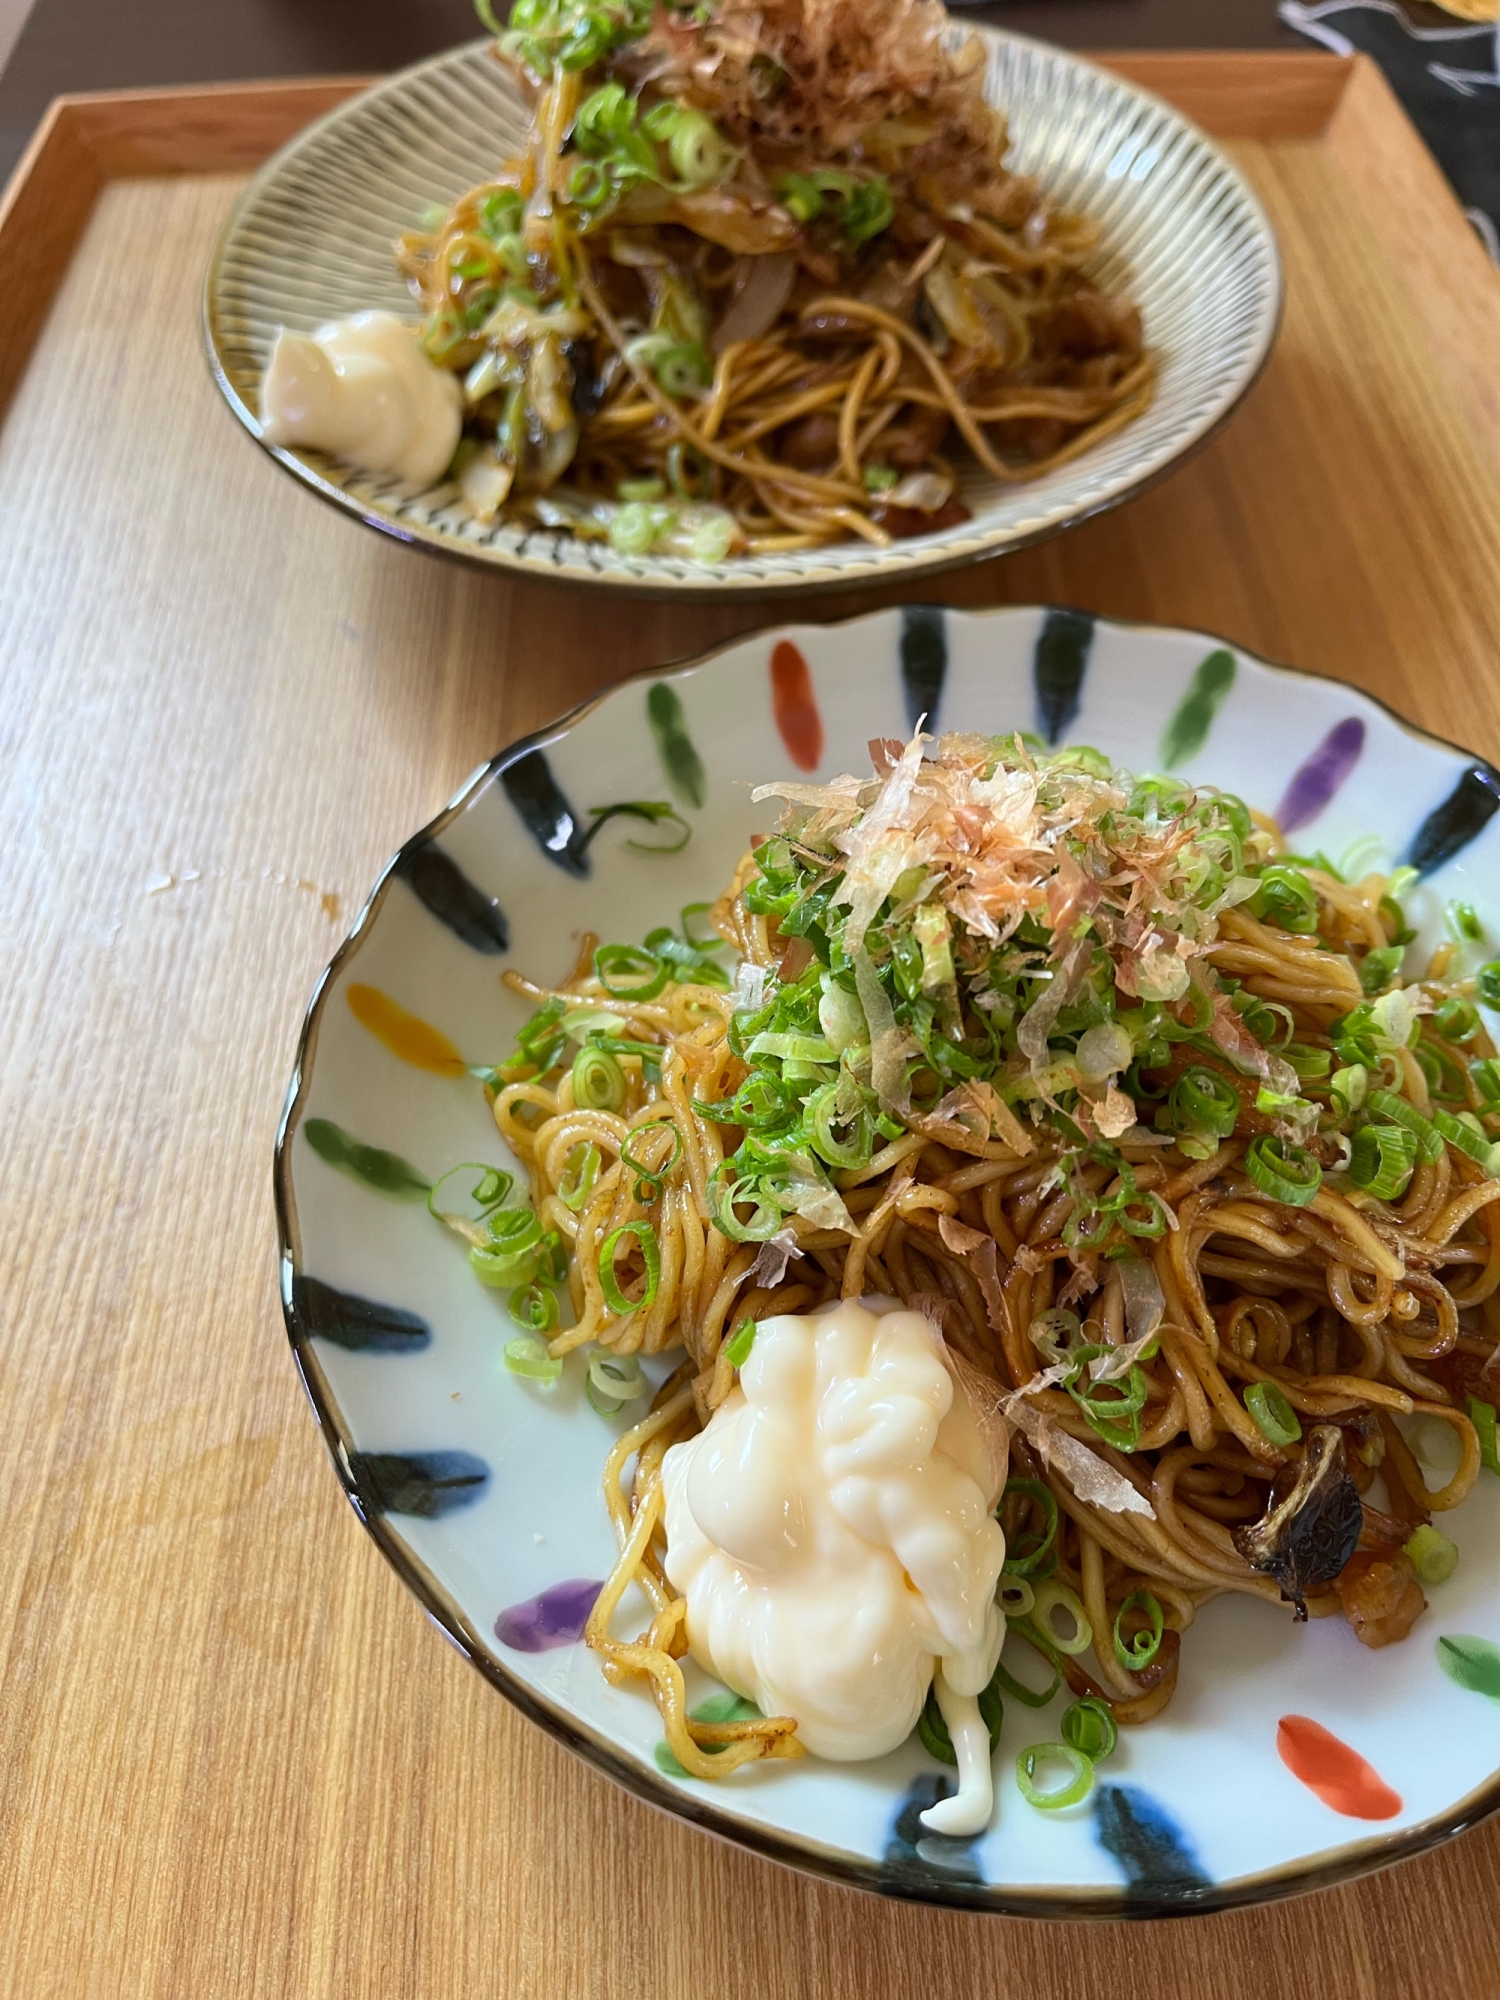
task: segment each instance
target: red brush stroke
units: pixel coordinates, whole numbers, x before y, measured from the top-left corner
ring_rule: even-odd
[[[1317,1722],[1304,1716],[1288,1715],[1279,1720],[1276,1748],[1285,1766],[1329,1807],[1344,1816],[1368,1820],[1386,1820],[1400,1813],[1403,1801],[1364,1758]]]
[[[824,745],[824,733],[807,663],[796,646],[784,640],[775,645],[770,662],[774,721],[794,763],[801,771],[815,771],[821,761]]]

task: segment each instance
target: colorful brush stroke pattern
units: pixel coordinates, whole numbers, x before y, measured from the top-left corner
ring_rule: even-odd
[[[1281,1717],[1275,1741],[1279,1757],[1290,1772],[1334,1812],[1346,1817],[1377,1821],[1395,1817],[1402,1811],[1402,1799],[1365,1758],[1314,1719],[1294,1714]]]
[[[1355,767],[1364,748],[1367,727],[1359,717],[1347,717],[1334,726],[1294,773],[1273,816],[1284,835],[1299,831],[1319,818]]]

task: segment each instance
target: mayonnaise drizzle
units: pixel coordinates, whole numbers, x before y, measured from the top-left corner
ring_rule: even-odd
[[[669,1578],[687,1597],[690,1648],[698,1663],[767,1713],[793,1715],[807,1750],[834,1760],[883,1755],[911,1734],[932,1680],[959,1758],[959,1791],[922,1816],[935,1831],[972,1834],[987,1824],[993,1801],[988,1735],[975,1699],[993,1675],[1005,1629],[994,1595],[1004,1556],[1004,1536],[992,1513],[1005,1473],[927,1318],[885,1302],[846,1301],[807,1316],[786,1315],[761,1323],[736,1387],[700,1435],[667,1451],[663,1465]]]
[[[437,481],[452,460],[462,428],[463,397],[458,379],[427,359],[414,326],[385,311],[366,311],[322,327],[310,337],[280,330],[261,384],[262,434],[268,444],[317,448],[376,473],[388,473],[423,487]]]

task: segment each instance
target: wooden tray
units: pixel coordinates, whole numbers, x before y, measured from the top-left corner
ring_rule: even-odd
[[[0,1993],[35,1996],[212,1994],[218,2000],[585,1996],[1093,2000],[1488,1993],[1500,1948],[1500,1822],[1398,1871],[1294,1904],[1172,1927],[1065,1929],[887,1906],[796,1878],[649,1813],[530,1729],[439,1644],[346,1513],[296,1389],[274,1301],[270,1143],[305,997],[385,857],[491,751],[631,667],[694,650],[738,628],[744,608],[612,602],[468,572],[402,549],[316,505],[245,441],[213,390],[198,342],[198,294],[209,249],[247,169],[356,81],[65,100],[55,107],[0,207],[0,807],[7,1059],[0,1071],[6,1267],[0,1306],[0,1635]],[[1289,283],[1286,324],[1268,372],[1228,431],[1164,487],[1062,539],[942,581],[953,603],[1049,600],[1222,632],[1255,650],[1357,681],[1420,722],[1500,757],[1500,283],[1380,76],[1365,60],[1296,55],[1111,58],[1222,136],[1258,188],[1281,235]]]

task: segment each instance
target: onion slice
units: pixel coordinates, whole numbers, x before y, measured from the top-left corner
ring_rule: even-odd
[[[797,269],[796,259],[788,252],[742,257],[736,269],[730,303],[712,336],[711,347],[716,355],[735,343],[758,339],[769,331],[785,307],[795,281]]]

